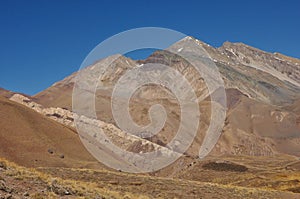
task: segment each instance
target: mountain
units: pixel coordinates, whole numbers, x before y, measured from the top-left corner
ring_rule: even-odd
[[[218,49],[191,37],[187,37],[171,46],[171,48],[185,51],[188,42],[192,42],[204,48],[218,68],[224,82],[227,95],[227,115],[222,134],[212,154],[238,154],[242,155],[267,156],[282,153],[300,156],[299,138],[300,132],[300,109],[290,107],[298,107],[300,97],[299,60],[276,53],[269,53],[241,43],[234,43],[226,42]],[[157,51],[144,60],[135,61],[123,56],[117,55],[103,59],[81,71],[89,77],[89,81],[97,81],[95,74],[99,73],[96,65],[104,64],[117,57],[110,67],[109,71],[105,72],[96,91],[96,107],[98,118],[102,121],[116,125],[111,112],[110,98],[114,84],[124,74],[126,70],[138,67],[142,64],[155,63],[168,64],[184,75],[190,81],[198,96],[207,96],[208,91],[203,79],[192,79],[196,71],[185,60],[167,51]],[[161,132],[148,139],[164,147],[172,139],[178,129],[180,110],[172,93],[154,86],[148,86],[140,89],[133,95],[130,111],[135,122],[143,126],[150,122],[147,111],[153,104],[162,103],[166,109],[168,116],[165,126]],[[76,72],[34,96],[34,100],[47,107],[64,107],[71,110],[72,93],[75,80]],[[206,131],[210,123],[211,105],[209,98],[200,103],[201,116],[200,121],[200,128],[195,140],[187,152],[191,156],[196,157],[203,140]]]
[[[136,198],[141,195],[145,198],[167,198],[171,197],[184,198],[214,198],[299,198],[300,160],[300,82],[299,74],[300,60],[277,53],[269,53],[241,43],[226,42],[218,49],[191,37],[187,37],[165,50],[156,51],[144,60],[135,60],[119,55],[113,55],[103,59],[57,82],[45,90],[33,96],[29,96],[0,88],[0,198],[5,194],[16,196],[37,194],[43,197],[52,196],[66,198],[105,196],[115,198]],[[181,113],[179,102],[171,90],[151,84],[140,88],[135,92],[130,100],[129,109],[132,119],[141,126],[145,126],[151,122],[147,111],[155,104],[163,104],[167,116],[165,124],[160,132],[150,138],[141,138],[119,128],[113,116],[111,108],[111,96],[116,82],[128,71],[144,65],[155,63],[166,64],[184,76],[194,90],[199,101],[200,114],[199,123],[200,127],[192,144],[184,154],[172,164],[160,170],[146,174],[128,174],[121,170],[113,171],[95,160],[81,142],[89,143],[89,136],[95,136],[90,126],[100,127],[113,143],[123,149],[139,154],[160,149],[163,154],[175,154],[178,150],[167,145],[173,138],[179,128]],[[218,69],[225,84],[226,100],[226,120],[219,140],[207,157],[199,160],[199,151],[210,123],[217,118],[211,118],[212,114],[211,107],[215,104],[222,106],[220,88],[215,87],[212,93],[218,99],[213,101],[203,77],[186,60],[171,52],[183,52],[196,53],[196,49],[191,47],[190,43],[204,48]],[[86,79],[80,86],[88,91],[91,91],[91,82],[98,82],[95,92],[95,105],[97,118],[91,117],[83,117],[72,111],[72,94],[77,76],[85,75]],[[102,145],[98,151],[102,157],[124,165],[123,160]],[[88,136],[79,136],[76,131],[74,121],[76,117],[80,119],[80,125],[87,129]],[[199,64],[203,61],[201,55],[188,57]],[[28,167],[35,167],[38,171],[19,167],[9,163],[11,162]],[[98,66],[103,66],[110,62],[109,70],[101,71]],[[172,73],[169,77],[175,84],[179,83]],[[77,105],[88,110],[84,100]],[[37,183],[40,185],[35,188],[29,189]],[[102,78],[98,79],[99,73],[102,73]],[[134,165],[127,163],[129,167]],[[77,93],[82,97],[82,93]]]
[[[299,98],[300,84],[299,60],[282,55],[278,53],[269,53],[246,45],[241,43],[233,43],[225,42],[220,48],[214,48],[209,45],[191,37],[187,37],[171,47],[180,49],[185,45],[185,41],[190,40],[203,47],[218,67],[225,82],[227,88],[236,88],[249,97],[255,100],[280,106],[291,103]],[[106,71],[103,81],[114,83],[127,69],[139,66],[142,63],[171,63],[173,68],[180,69],[179,66],[184,61],[167,55],[167,51],[155,51],[150,57],[145,60],[141,60],[137,62],[126,57],[119,56],[110,67],[110,71]],[[71,102],[73,86],[77,72],[56,83],[47,89],[33,96],[37,102],[47,107],[52,106],[71,108]],[[105,63],[114,58],[112,57],[100,60],[95,65]],[[95,72],[96,67],[90,66],[85,71]],[[178,67],[174,66],[176,62]]]

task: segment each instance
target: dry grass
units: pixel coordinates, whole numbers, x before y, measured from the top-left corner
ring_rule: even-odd
[[[78,181],[87,181],[95,183],[98,187],[105,188],[119,192],[129,192],[137,195],[142,193],[150,198],[215,198],[288,198],[296,198],[300,196],[291,193],[278,191],[273,189],[266,189],[254,187],[245,187],[232,184],[220,184],[209,182],[204,182],[174,178],[156,177],[145,175],[128,174],[126,173],[101,170],[78,169],[48,168],[40,168],[39,170],[49,173],[52,175],[59,176],[63,175],[66,178]]]
[[[10,177],[14,180],[20,182],[17,184],[21,184],[20,181],[22,181],[28,184],[33,184],[38,182],[42,186],[37,188],[31,195],[31,198],[57,198],[61,196],[80,198],[113,198],[117,199],[122,198],[137,198],[144,199],[149,198],[140,194],[134,194],[127,192],[119,192],[110,190],[104,187],[103,188],[99,188],[96,183],[83,182],[70,179],[66,180],[58,177],[54,177],[48,174],[43,173],[31,168],[27,168],[19,166],[13,163],[3,159],[0,159],[0,163],[7,168],[2,173],[2,178],[5,179],[5,176]],[[46,193],[40,193],[38,189],[42,189],[45,188],[48,190]],[[14,187],[16,190],[20,187]]]

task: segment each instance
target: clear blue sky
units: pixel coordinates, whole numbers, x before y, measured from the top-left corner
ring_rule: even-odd
[[[151,26],[170,28],[195,37],[214,46],[220,46],[224,41],[242,42],[267,51],[277,51],[292,56],[300,58],[300,1],[242,1],[193,1],[188,3],[184,1],[141,1],[109,1],[43,0],[30,1],[2,0],[0,4],[0,65],[1,69],[0,80],[0,87],[28,94],[34,94],[46,88],[55,82],[76,71],[87,54],[100,42],[117,33],[133,28]]]

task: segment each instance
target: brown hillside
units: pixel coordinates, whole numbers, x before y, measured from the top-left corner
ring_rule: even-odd
[[[97,166],[98,164],[82,145],[79,137],[73,129],[69,128],[47,118],[24,106],[11,101],[0,96],[0,127],[1,125],[0,134],[0,156],[17,163],[21,165],[32,167],[44,166],[75,167],[86,166],[88,167]]]

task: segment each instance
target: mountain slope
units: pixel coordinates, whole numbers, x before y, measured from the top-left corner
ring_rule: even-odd
[[[74,129],[69,128],[47,118],[24,106],[1,97],[0,98],[0,127],[1,125],[0,134],[0,156],[24,166],[34,167],[41,166],[54,166],[63,167],[98,166],[98,164],[95,160],[86,150],[82,145],[78,135],[77,134]]]
[[[34,100],[45,107],[56,107],[67,108],[68,110],[72,110],[72,95],[74,83],[79,72],[74,72],[74,73],[60,81],[54,84],[45,90],[40,92],[33,96]],[[115,61],[111,65],[114,70],[110,71],[107,72],[107,77],[109,76],[109,72],[113,75],[111,76],[117,78],[127,69],[133,67],[137,65],[134,61],[128,58],[121,56]],[[93,66],[97,64],[104,64],[115,58],[115,56],[111,56],[101,60],[90,66],[85,69],[81,70],[81,72],[85,72],[90,73],[92,78],[99,78],[97,77],[93,77],[93,73],[99,68]],[[113,74],[117,70],[121,73]]]

